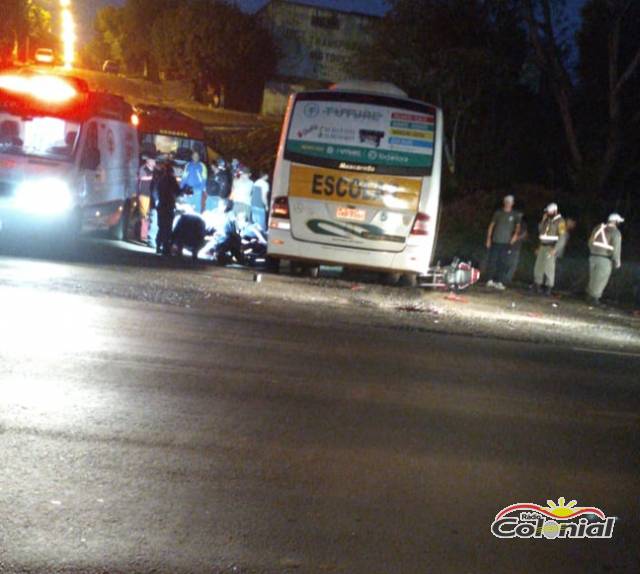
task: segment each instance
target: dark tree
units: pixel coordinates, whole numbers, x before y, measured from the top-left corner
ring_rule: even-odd
[[[523,0],[524,16],[527,24],[529,38],[534,51],[536,64],[551,88],[562,121],[571,169],[570,174],[575,187],[586,190],[593,199],[609,184],[623,152],[625,124],[634,118],[634,110],[625,110],[624,101],[640,65],[639,4],[634,0],[590,0],[585,7],[583,25],[579,34],[580,68],[584,88],[594,91],[586,97],[593,98],[593,110],[598,109],[598,100],[606,102],[602,116],[596,117],[583,106],[583,114],[578,113],[579,86],[567,62],[567,54],[558,32],[557,4],[550,0]],[[597,141],[588,136],[599,123],[604,133]]]
[[[256,107],[256,98],[261,94],[266,79],[273,73],[276,63],[276,51],[269,33],[253,15],[246,14],[234,5],[214,0],[193,0],[183,2],[173,10],[165,12],[155,23],[151,34],[154,59],[158,62],[160,70],[168,76],[179,78],[191,84],[195,99],[203,101],[206,94],[213,90],[224,98],[228,104],[245,109]]]
[[[374,30],[372,48],[359,58],[358,67],[361,74],[372,78],[391,81],[406,90],[411,96],[435,103],[445,110],[445,150],[448,168],[458,182],[498,185],[519,179],[519,173],[528,172],[528,164],[534,161],[538,151],[524,150],[521,134],[532,128],[532,121],[540,122],[531,117],[533,95],[521,79],[527,55],[527,44],[517,3],[507,0],[486,1],[480,0],[392,0],[390,11]],[[531,142],[534,149],[538,142]]]

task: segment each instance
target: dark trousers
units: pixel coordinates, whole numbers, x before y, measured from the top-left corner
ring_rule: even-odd
[[[509,244],[493,243],[489,251],[487,263],[486,276],[487,281],[491,280],[503,283],[507,281],[507,275],[509,268],[509,264],[511,245]]]
[[[505,278],[508,283],[511,283],[517,270],[519,264],[521,251],[520,247],[515,247],[515,246],[510,249],[510,253],[508,257],[508,263],[507,270],[505,274]]]
[[[171,239],[173,227],[174,213],[174,209],[160,208],[158,211],[158,232],[156,242],[157,249],[162,251],[163,254],[170,255],[171,251]]]

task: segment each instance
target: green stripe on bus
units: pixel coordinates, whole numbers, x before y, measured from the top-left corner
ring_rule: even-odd
[[[339,161],[363,163],[373,165],[415,167],[431,167],[433,160],[432,154],[417,154],[406,152],[399,152],[351,146],[294,141],[289,140],[287,146],[288,152],[314,157]]]

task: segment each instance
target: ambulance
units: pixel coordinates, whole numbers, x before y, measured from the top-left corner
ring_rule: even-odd
[[[122,239],[137,189],[137,174],[139,151],[135,117],[131,107],[119,96],[90,90],[84,81],[72,77],[38,73],[24,69],[0,73],[0,232],[34,230],[53,230],[72,236],[84,231],[107,230],[114,239]]]

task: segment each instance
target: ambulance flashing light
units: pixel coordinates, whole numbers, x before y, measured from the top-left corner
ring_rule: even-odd
[[[44,103],[59,104],[66,103],[78,96],[78,91],[73,85],[61,78],[53,76],[39,75],[30,76],[12,75],[0,75],[0,89],[20,95],[26,96]]]

